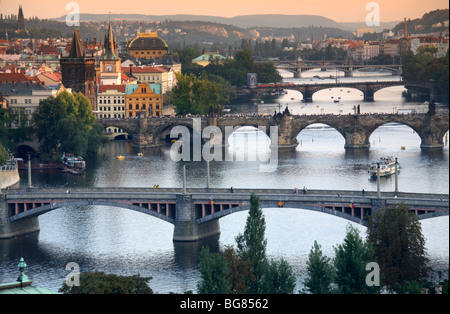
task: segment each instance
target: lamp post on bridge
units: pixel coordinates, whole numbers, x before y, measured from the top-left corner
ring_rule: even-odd
[[[211,161],[207,160],[207,189],[210,189],[210,162]]]
[[[31,154],[27,154],[28,156],[28,188],[32,188],[31,173]]]
[[[186,165],[184,159],[182,160],[183,170],[183,194],[186,194]]]
[[[377,198],[380,199],[380,164],[381,163],[377,162]]]
[[[395,193],[398,193],[398,165],[397,156],[395,159]]]

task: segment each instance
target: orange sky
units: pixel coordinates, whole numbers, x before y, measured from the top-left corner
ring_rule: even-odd
[[[403,20],[404,17],[415,19],[432,10],[449,8],[448,0],[380,0],[376,1],[370,0],[285,0],[281,1],[265,0],[227,0],[223,1],[205,0],[174,0],[164,1],[134,0],[130,1],[116,0],[0,0],[0,11],[5,14],[17,14],[19,5],[23,6],[25,17],[36,16],[43,18],[59,17],[70,12],[66,10],[66,5],[70,2],[78,3],[81,13],[132,13],[159,15],[172,14],[190,14],[209,15],[229,17],[240,15],[255,14],[285,14],[289,15],[300,14],[322,15],[338,22],[360,22],[366,20],[366,15],[370,12],[365,10],[367,2],[376,2],[380,8],[380,20],[386,22]]]

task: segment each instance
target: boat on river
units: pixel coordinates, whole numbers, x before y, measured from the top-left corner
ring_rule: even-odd
[[[378,168],[377,165],[379,164],[380,173],[380,177],[386,177],[395,174],[396,162],[397,164],[397,173],[399,172],[400,166],[398,162],[396,161],[394,157],[390,156],[386,157],[383,157],[379,160],[374,162],[373,161],[369,168],[369,173],[373,179],[377,177],[377,172]]]
[[[79,156],[75,156],[71,154],[63,154],[61,161],[63,171],[68,172],[72,174],[76,174],[80,175],[84,173],[86,167],[85,162],[83,158]]]

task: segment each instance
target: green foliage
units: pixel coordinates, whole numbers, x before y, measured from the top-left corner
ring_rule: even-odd
[[[219,253],[211,253],[208,246],[201,249],[200,256],[199,255],[200,266],[201,280],[198,284],[198,294],[226,294],[230,292],[231,285],[228,279],[228,275],[229,273],[227,263],[227,259]]]
[[[315,294],[327,294],[331,293],[331,284],[333,283],[334,275],[334,270],[332,261],[329,257],[324,256],[320,245],[314,240],[314,244],[311,249],[307,263],[307,276],[304,283],[306,292],[309,292]]]
[[[122,276],[111,274],[106,274],[103,272],[88,272],[80,274],[80,286],[69,286],[64,282],[59,291],[65,294],[153,294],[152,289],[148,286],[147,282],[153,278],[149,277],[140,277],[140,275],[128,276]]]
[[[259,205],[259,197],[252,193],[250,197],[250,208],[246,223],[245,229],[243,234],[240,233],[235,239],[237,246],[237,252],[239,256],[248,256],[252,263],[252,272],[254,276],[254,280],[248,282],[249,288],[249,293],[261,293],[261,287],[263,276],[267,269],[268,261],[267,263],[266,251],[267,241],[265,238],[265,228],[266,228],[264,215]]]
[[[448,57],[434,58],[435,49],[431,48],[421,48],[416,55],[409,51],[404,60],[402,73],[404,81],[428,81],[432,80],[435,81],[445,101],[449,102],[449,61]]]
[[[184,115],[188,114],[197,115],[207,114],[211,110],[217,111],[221,109],[221,103],[223,103],[223,90],[221,85],[217,83],[205,80],[201,80],[192,74],[188,75],[177,74],[177,86],[172,91],[171,96],[177,115]]]
[[[413,214],[409,212],[409,207],[402,203],[387,209],[380,209],[373,216],[369,218],[368,227],[368,240],[373,244],[376,257],[380,267],[386,286],[391,289],[398,283],[402,283],[415,280],[419,281],[427,275],[428,268],[427,267],[428,260],[426,252],[424,235],[422,235],[421,224]]]
[[[83,157],[96,155],[103,137],[102,132],[102,127],[98,125],[91,109],[89,100],[83,95],[79,93],[70,94],[66,92],[62,92],[56,97],[50,97],[45,100],[41,101],[39,106],[33,115],[34,124],[38,138],[41,143],[41,148],[42,152],[49,154],[54,152],[60,155],[65,152],[79,155]]]
[[[259,206],[259,198],[253,193],[250,199],[251,208],[248,216],[244,234],[240,234],[236,237],[237,247],[236,251],[233,247],[227,247],[223,253],[211,253],[208,248],[203,248],[200,254],[200,266],[201,280],[198,284],[198,291],[200,294],[207,293],[219,293],[242,294],[249,293],[253,294],[260,293],[265,293],[288,294],[293,293],[295,286],[295,275],[291,267],[285,260],[275,261],[268,263],[266,255],[266,241],[264,237],[265,229],[265,221]]]
[[[248,256],[246,255],[240,257],[232,246],[227,246],[223,254],[227,261],[228,268],[229,272],[229,276],[228,278],[231,286],[230,291],[231,294],[246,294],[248,289],[247,284],[247,280],[254,281],[254,277],[251,270],[252,264]]]
[[[261,287],[261,292],[267,294],[293,294],[295,287],[295,275],[291,266],[283,259],[278,260],[280,261],[271,260],[263,277]]]
[[[5,165],[9,158],[8,154],[6,150],[3,145],[2,146],[0,142],[0,167],[4,165]]]
[[[334,248],[335,252],[334,264],[336,272],[335,281],[339,292],[345,294],[363,293],[365,294],[375,292],[376,287],[367,287],[366,280],[367,273],[365,268],[368,263],[375,261],[373,248],[370,244],[363,241],[357,229],[349,224],[346,229],[347,229],[346,237],[344,239],[343,243]]]

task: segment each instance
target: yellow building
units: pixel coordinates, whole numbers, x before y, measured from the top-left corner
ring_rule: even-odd
[[[139,117],[140,113],[142,113],[147,117],[151,116],[155,117],[162,116],[163,98],[161,91],[161,84],[152,84],[142,83],[140,84],[128,84],[125,91],[126,95],[126,117],[129,118]]]
[[[133,57],[137,59],[153,59],[160,58],[167,54],[168,50],[168,46],[164,40],[158,37],[157,32],[143,33],[138,32],[136,38],[131,41],[128,47],[129,54]]]

